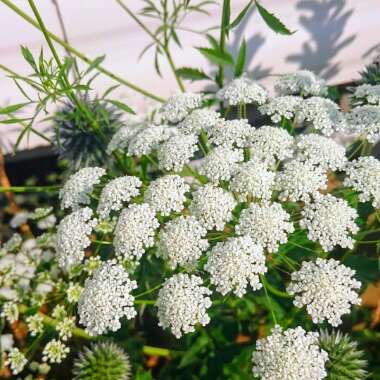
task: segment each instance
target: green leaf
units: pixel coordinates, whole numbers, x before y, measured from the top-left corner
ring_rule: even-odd
[[[86,75],[88,73],[99,66],[104,60],[106,56],[104,55],[97,57],[91,62],[86,71]]]
[[[222,20],[222,32],[225,32],[228,38],[228,27],[230,23],[230,15],[231,11],[230,0],[225,0],[223,1]]]
[[[128,113],[135,114],[135,113],[129,106],[124,103],[120,101],[114,100],[108,100],[108,102],[120,109]]]
[[[34,68],[36,68],[36,63],[32,54],[28,48],[23,46],[21,46],[21,52],[25,60]]]
[[[243,19],[253,3],[254,0],[250,0],[249,2],[238,15],[229,25],[228,28],[230,30],[236,27],[242,20]]]
[[[137,371],[134,378],[136,380],[153,380],[153,379],[152,375],[150,371],[147,371],[141,367],[137,369]]]
[[[245,64],[246,58],[246,42],[244,38],[240,47],[238,56],[236,61],[234,74],[236,78],[237,77],[241,76],[244,71]]]
[[[219,44],[217,40],[211,35],[210,34],[206,34],[206,36],[210,44],[213,49],[219,49]]]
[[[0,114],[6,114],[13,113],[17,111],[25,106],[29,104],[30,103],[21,103],[12,105],[2,108],[0,108]]]
[[[378,263],[376,259],[372,259],[362,254],[358,255],[353,255],[344,260],[342,263],[350,267],[356,271],[356,278],[364,283],[369,283],[373,282],[377,280],[379,276],[379,268]]]
[[[176,70],[177,75],[185,79],[196,81],[194,80],[201,80],[210,79],[202,70],[194,68],[188,67],[181,67]]]
[[[275,15],[271,13],[266,9],[257,1],[256,0],[256,5],[260,15],[270,29],[277,33],[285,35],[290,35],[295,33],[295,31],[290,31]]]
[[[182,368],[187,366],[192,363],[197,359],[197,355],[208,345],[209,338],[205,335],[200,335],[196,340],[191,346],[185,353],[182,358],[179,364],[178,368]]]
[[[12,124],[21,123],[27,120],[29,120],[29,119],[13,118],[9,118],[11,119],[0,120],[0,124]]]
[[[208,60],[219,65],[223,65],[225,64],[229,65],[233,65],[233,59],[231,55],[226,52],[223,52],[219,50],[215,49],[206,48],[200,47],[196,47],[196,49],[200,51]]]

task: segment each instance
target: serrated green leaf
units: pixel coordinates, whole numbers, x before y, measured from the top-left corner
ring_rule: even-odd
[[[233,65],[234,63],[232,56],[226,52],[223,52],[219,50],[215,49],[196,47],[196,49],[200,51],[208,60],[219,65]]]
[[[133,114],[135,114],[135,113],[129,106],[124,103],[120,101],[114,100],[108,100],[108,102],[120,109],[126,112]]]
[[[242,20],[250,8],[253,3],[254,0],[250,0],[249,2],[238,15],[229,25],[228,28],[230,30],[234,28],[238,25],[239,25]]]
[[[246,42],[244,38],[240,47],[238,56],[236,61],[234,73],[235,77],[237,77],[241,76],[244,71],[245,64],[246,58]]]
[[[269,28],[273,30],[274,32],[285,35],[290,35],[295,33],[295,31],[290,31],[275,15],[271,13],[265,8],[257,1],[255,1],[258,11],[262,18]]]
[[[177,75],[185,79],[196,81],[194,80],[201,80],[210,79],[202,70],[194,68],[188,67],[181,67],[176,70]]]
[[[21,103],[12,105],[2,108],[0,108],[0,114],[6,114],[13,113],[17,111],[25,106],[29,104],[30,103]]]

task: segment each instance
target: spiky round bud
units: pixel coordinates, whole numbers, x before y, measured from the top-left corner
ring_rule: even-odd
[[[74,362],[73,374],[75,380],[126,380],[130,379],[131,375],[131,366],[129,356],[118,346],[111,342],[100,342],[92,345],[90,349],[86,347],[83,351],[79,353],[79,357]]]

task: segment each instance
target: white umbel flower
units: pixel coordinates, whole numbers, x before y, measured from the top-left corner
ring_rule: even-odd
[[[211,143],[217,146],[221,146],[229,148],[237,147],[238,148],[243,148],[249,146],[249,140],[250,136],[255,129],[249,124],[247,119],[225,120],[221,119],[214,126],[214,127],[209,130],[210,142]]]
[[[16,375],[23,371],[24,368],[28,362],[28,361],[25,356],[19,349],[15,347],[16,348],[12,348],[8,354],[8,356],[7,360],[5,364],[10,366],[13,375]]]
[[[100,178],[106,174],[105,169],[97,167],[88,167],[79,170],[79,171],[69,177],[65,184],[59,193],[59,197],[61,200],[61,209],[71,208],[74,210],[79,208],[81,204],[82,205],[86,205],[90,203],[90,198],[89,193],[91,193],[94,186],[100,183]]]
[[[108,218],[112,210],[113,211],[119,211],[123,206],[123,202],[128,202],[134,197],[139,196],[139,189],[142,184],[141,180],[137,177],[133,176],[124,176],[115,179],[109,182],[103,189],[101,193],[99,203],[97,209],[99,216],[104,219]]]
[[[380,105],[380,85],[363,84],[356,87],[352,96],[356,103],[360,104],[367,103],[373,105]]]
[[[372,156],[367,156],[365,157],[361,157],[350,163],[346,169],[347,176],[344,181],[343,185],[351,187],[359,193],[359,200],[362,202],[366,202],[372,200],[373,207],[380,208],[380,161]]]
[[[271,166],[275,164],[277,160],[283,161],[282,160],[292,157],[293,153],[293,148],[294,138],[284,129],[278,127],[264,126],[255,130],[251,137],[251,156],[259,159]]]
[[[177,175],[166,175],[151,182],[144,194],[144,201],[154,210],[166,216],[170,215],[171,212],[180,212],[184,207],[184,203],[186,199],[185,193],[190,190],[190,186],[186,184],[183,178]]]
[[[215,229],[221,232],[224,228],[226,223],[230,221],[233,217],[232,212],[236,205],[236,201],[231,193],[211,184],[206,184],[193,193],[193,199],[189,209],[190,213],[196,217],[201,222],[203,226],[209,230]]]
[[[311,96],[326,96],[328,89],[326,82],[321,78],[317,76],[312,72],[307,70],[300,70],[300,71],[290,74],[283,75],[275,84],[275,88],[277,92],[281,95],[299,95],[304,97]]]
[[[109,331],[115,331],[119,330],[121,326],[120,319],[124,317],[131,319],[137,314],[133,306],[134,301],[134,297],[130,294],[132,290],[137,288],[137,281],[131,281],[128,274],[121,265],[118,265],[114,259],[103,263],[95,272],[92,277],[87,279],[85,283],[85,287],[80,297],[78,304],[78,312],[80,319],[80,323],[86,327],[86,331],[93,336],[100,335]]]
[[[305,306],[314,323],[321,323],[326,320],[335,327],[342,323],[341,316],[349,313],[352,305],[360,305],[361,301],[356,291],[360,289],[361,283],[353,278],[355,274],[353,270],[332,259],[327,260],[319,258],[314,262],[303,262],[301,267],[297,272],[293,272],[291,276],[291,282],[287,288],[287,292],[291,295],[295,295],[294,306],[301,308]]]
[[[56,339],[52,340],[46,344],[42,353],[42,360],[46,362],[55,363],[61,363],[67,356],[70,351],[69,347],[68,347],[60,341]]]
[[[345,148],[331,138],[330,138],[313,133],[299,136],[296,140],[296,156],[298,160],[306,161],[319,166],[325,170],[332,170],[332,171],[345,169],[344,168],[347,162],[347,158],[345,154]]]
[[[295,202],[300,201],[307,202],[311,201],[311,197],[315,198],[319,194],[319,190],[323,190],[327,188],[327,176],[322,168],[313,164],[308,161],[302,161],[294,159],[286,163],[283,170],[277,174],[275,181],[276,181],[276,188],[280,191],[279,198],[284,201],[289,199],[290,201]]]
[[[305,122],[310,123],[313,128],[320,131],[324,135],[328,136],[332,135],[334,131],[347,132],[347,123],[338,105],[329,99],[317,97],[312,97],[307,99],[306,99],[297,107],[296,120],[299,123]]]
[[[37,314],[29,316],[26,318],[27,326],[31,336],[36,336],[42,332],[44,327],[43,318],[40,314]]]
[[[273,203],[271,204],[252,204],[246,209],[242,211],[240,218],[239,223],[236,227],[236,232],[240,235],[248,235],[256,242],[266,248],[268,252],[275,252],[279,249],[279,244],[283,244],[287,242],[288,234],[294,232],[294,227],[290,221],[290,215],[283,209],[279,203]]]
[[[93,213],[89,207],[86,207],[73,212],[62,219],[57,228],[55,247],[60,267],[67,269],[73,265],[80,264],[84,257],[84,251],[91,243],[89,236],[94,228],[97,224],[97,219],[92,219]]]
[[[217,183],[222,180],[228,181],[238,168],[238,163],[244,161],[244,155],[242,150],[233,149],[222,147],[217,147],[211,151],[208,155],[201,160],[199,169],[199,173],[206,176],[208,179],[214,183]]]
[[[169,260],[172,269],[175,269],[177,265],[184,267],[188,269],[192,269],[202,254],[208,247],[208,240],[203,238],[206,236],[207,231],[193,216],[182,216],[168,222],[160,232],[159,237],[158,250],[158,254],[165,259]]]
[[[194,135],[178,135],[172,137],[169,139],[159,147],[157,155],[160,169],[168,171],[172,170],[178,172],[183,169],[184,165],[188,164],[194,155],[198,148],[197,147],[198,138]]]
[[[233,177],[230,183],[230,190],[238,194],[239,201],[249,201],[253,199],[270,200],[274,186],[275,173],[268,170],[266,165],[258,160],[254,159],[240,165],[236,173]]]
[[[254,243],[252,239],[248,236],[230,238],[223,242],[217,243],[210,252],[207,263],[204,268],[210,275],[210,281],[222,295],[232,292],[240,298],[246,293],[248,284],[250,284],[252,290],[259,290],[262,286],[259,280],[259,275],[265,273],[267,270],[265,263],[265,258],[262,247]]]
[[[331,251],[337,244],[343,248],[353,248],[354,239],[351,236],[351,234],[356,234],[359,230],[357,225],[355,224],[355,220],[358,216],[357,211],[349,206],[345,200],[337,198],[329,194],[318,197],[313,203],[307,204],[301,212],[303,218],[300,222],[301,228],[305,228],[308,233],[308,238],[313,241],[318,241],[325,251]]]
[[[220,114],[213,110],[209,109],[197,109],[187,116],[182,122],[177,125],[177,129],[178,128],[182,134],[194,134],[198,135],[201,131],[206,131],[206,132],[216,124],[220,118]]]
[[[155,230],[160,226],[155,216],[155,213],[148,204],[131,204],[128,208],[123,210],[118,220],[115,230],[114,241],[115,253],[120,259],[131,260],[139,260],[147,248],[154,246],[154,238]]]
[[[349,125],[350,131],[362,135],[371,143],[376,143],[380,138],[380,106],[368,105],[357,107],[350,111],[346,116],[347,121]]]
[[[271,99],[265,104],[259,107],[258,109],[261,114],[271,116],[271,120],[275,123],[279,123],[283,118],[291,120],[294,119],[296,110],[297,108],[303,100],[303,97],[289,95],[287,96],[283,96],[275,97]]]
[[[202,279],[198,276],[179,273],[166,280],[159,292],[156,304],[158,311],[159,326],[166,328],[170,328],[173,334],[176,338],[180,338],[184,334],[195,331],[195,326],[198,324],[204,326],[208,324],[210,320],[206,310],[212,305],[209,295],[211,295],[211,291],[202,285]]]
[[[250,79],[244,74],[242,76],[233,80],[227,84],[220,90],[218,91],[217,96],[220,99],[228,102],[228,104],[234,106],[244,104],[258,104],[260,105],[264,103],[268,97],[267,92],[261,85],[254,81]]]
[[[128,146],[131,140],[135,135],[138,131],[139,132],[144,126],[143,122],[138,124],[135,124],[120,128],[113,136],[107,147],[106,152],[110,155],[116,150],[125,150]]]
[[[256,351],[252,354],[253,368],[253,375],[262,380],[321,380],[327,377],[325,366],[328,359],[328,354],[319,347],[319,334],[316,332],[306,332],[302,327],[298,327],[282,331],[281,327],[277,325],[273,328],[271,335],[265,338],[258,340],[256,344]]]
[[[163,118],[167,121],[171,123],[176,123],[182,120],[189,114],[191,110],[201,107],[202,103],[202,94],[198,94],[187,92],[186,93],[182,93],[171,96],[163,106],[161,107],[160,112]]]

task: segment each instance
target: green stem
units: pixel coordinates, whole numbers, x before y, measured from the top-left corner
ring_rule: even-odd
[[[124,79],[101,66],[100,64],[95,68],[100,72],[118,82],[145,96],[155,100],[159,102],[165,102],[164,99],[145,90]],[[57,36],[49,31],[47,31],[49,37],[81,60],[90,65],[94,63],[94,60],[92,60]],[[15,5],[9,0],[0,0],[3,3],[11,9],[26,21],[37,29],[41,30],[41,28],[36,21],[23,11]]]
[[[133,302],[137,305],[155,305],[156,301],[154,300],[136,300]]]
[[[0,187],[0,193],[12,192],[13,193],[39,193],[56,192],[62,187],[60,186],[12,186],[10,187]]]
[[[265,277],[266,276],[262,276],[261,280],[263,284],[268,290],[269,292],[282,298],[291,298],[293,297],[289,294],[285,292],[283,292],[277,289],[270,284]]]
[[[170,353],[171,353],[169,349],[162,348],[158,347],[150,346],[143,346],[143,348],[142,350],[145,355],[153,356],[170,357]]]
[[[268,306],[269,306],[271,312],[272,318],[275,324],[277,324],[277,319],[274,312],[273,308],[272,303],[269,296],[265,283],[265,280],[264,275],[260,275],[261,282],[262,282],[265,294],[268,302]],[[263,279],[264,277],[264,281]]]
[[[146,295],[150,294],[155,291],[162,287],[163,284],[159,284],[155,286],[154,287],[135,296],[135,299]]]

